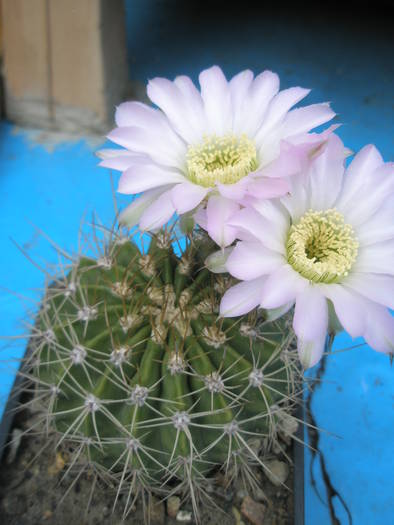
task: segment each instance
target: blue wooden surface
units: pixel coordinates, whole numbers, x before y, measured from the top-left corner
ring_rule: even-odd
[[[331,101],[343,125],[339,133],[348,146],[356,151],[366,143],[374,141],[387,161],[392,158],[394,129],[394,79],[392,53],[388,38],[390,29],[371,19],[361,23],[357,17],[301,15],[296,12],[265,15],[263,11],[226,18],[226,12],[204,12],[204,16],[191,9],[198,3],[191,2],[189,11],[173,8],[174,3],[149,0],[126,1],[131,76],[144,84],[147,79],[159,75],[171,77],[184,72],[196,79],[199,70],[215,63],[220,64],[228,76],[248,67],[257,72],[269,68],[279,73],[284,87],[295,85],[314,88],[308,102]],[[105,224],[110,224],[114,216],[108,172],[97,168],[93,150],[87,141],[61,144],[51,152],[32,142],[28,133],[15,134],[11,125],[4,123],[0,125],[0,188],[2,199],[0,210],[0,232],[3,255],[0,259],[0,286],[31,297],[38,297],[33,290],[42,287],[44,277],[30,264],[10,241],[11,236],[30,253],[46,260],[56,261],[55,251],[36,234],[32,222],[44,230],[60,245],[75,251],[80,218],[85,211],[88,216],[94,209]],[[312,407],[317,424],[328,432],[320,434],[321,444],[331,482],[343,497],[350,509],[354,525],[387,525],[394,522],[394,503],[392,494],[394,426],[394,372],[386,357],[375,353],[365,346],[331,356],[328,360],[322,384],[315,392]],[[0,291],[0,335],[23,333],[24,304],[14,295]],[[13,379],[11,358],[20,356],[24,346],[23,340],[16,344],[1,340],[0,412]],[[330,525],[328,507],[321,502],[314,489],[306,484],[306,525]],[[337,497],[334,504],[341,525],[349,522]],[[349,347],[354,343],[344,334],[336,340],[336,349]],[[324,502],[326,497],[319,470],[315,468],[318,488]],[[309,484],[309,458],[307,454],[306,475]]]
[[[27,310],[36,310],[36,304],[45,281],[44,275],[28,261],[17,247],[12,243],[11,238],[31,256],[37,257],[37,262],[45,267],[45,262],[56,263],[57,257],[55,250],[37,232],[37,227],[45,231],[55,242],[71,251],[76,251],[80,221],[84,212],[89,219],[94,209],[106,224],[111,224],[114,216],[111,197],[111,188],[108,173],[98,169],[92,147],[85,141],[60,144],[52,151],[31,140],[31,133],[21,131],[17,133],[11,125],[4,122],[0,124],[0,192],[2,196],[2,204],[0,208],[0,241],[4,253],[0,260],[0,333],[2,337],[26,334],[25,324]],[[3,411],[13,379],[16,361],[23,353],[26,341],[2,339],[0,355],[1,376],[0,387],[0,415]]]

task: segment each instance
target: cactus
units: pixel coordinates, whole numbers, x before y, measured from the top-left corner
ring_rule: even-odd
[[[297,379],[297,360],[294,354],[293,335],[285,318],[271,323],[255,313],[236,319],[223,319],[218,316],[219,301],[224,290],[233,283],[231,278],[209,272],[203,265],[204,254],[210,253],[207,240],[200,236],[189,237],[181,257],[175,254],[172,240],[167,232],[152,237],[148,252],[141,251],[133,240],[112,232],[96,257],[81,256],[49,286],[33,333],[34,347],[29,360],[46,421],[56,433],[58,446],[65,442],[74,449],[70,467],[83,459],[117,483],[117,496],[122,492],[137,494],[141,490],[167,492],[178,490],[191,497],[196,513],[198,488],[203,487],[207,475],[216,467],[222,467],[229,476],[237,476],[251,464],[265,465],[249,442],[257,435],[273,440],[286,411],[293,406],[299,383]]]

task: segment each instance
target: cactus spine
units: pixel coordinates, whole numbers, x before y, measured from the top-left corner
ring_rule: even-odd
[[[203,486],[207,475],[214,467],[222,467],[233,478],[251,463],[264,465],[248,441],[257,434],[273,440],[283,413],[294,401],[297,389],[297,369],[293,346],[293,337],[286,321],[266,322],[255,313],[236,320],[218,318],[218,304],[223,291],[231,284],[229,278],[210,273],[201,263],[207,240],[191,236],[181,257],[176,256],[169,238],[163,234],[152,238],[148,252],[144,254],[133,241],[113,234],[97,257],[79,257],[72,265],[65,277],[56,279],[47,291],[34,336],[34,349],[30,361],[46,418],[58,436],[58,444],[66,442],[74,448],[74,462],[83,458],[103,474],[117,480],[118,494],[123,491],[136,493],[140,490],[172,492],[175,486],[192,499],[196,511],[198,488]]]

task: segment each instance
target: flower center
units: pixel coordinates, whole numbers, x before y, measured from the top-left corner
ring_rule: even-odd
[[[343,215],[335,209],[330,209],[326,211],[308,211],[297,224],[292,225],[289,231],[287,243],[287,260],[292,267],[305,278],[316,283],[333,283],[338,282],[347,275],[356,259],[358,251],[358,243],[352,226],[345,223]]]
[[[231,134],[219,138],[215,135],[205,136],[201,144],[193,146],[189,146],[187,154],[187,163],[188,175],[191,181],[205,187],[213,187],[217,181],[223,184],[233,184],[257,168],[257,159],[256,148],[253,142],[245,135],[238,137]]]

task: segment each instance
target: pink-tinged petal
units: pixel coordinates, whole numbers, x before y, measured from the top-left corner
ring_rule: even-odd
[[[239,283],[227,290],[222,298],[220,306],[220,315],[223,317],[234,317],[246,314],[255,308],[260,302],[261,289],[265,280],[264,276],[251,281],[247,281]]]
[[[116,108],[115,117],[115,121],[118,127],[139,127],[146,128],[152,126],[162,126],[164,123],[164,116],[159,111],[140,102],[132,101],[130,102],[125,102],[121,104]]]
[[[209,235],[219,246],[224,247],[229,245],[236,239],[236,229],[229,225],[228,224],[229,219],[239,210],[240,206],[233,201],[220,196],[211,196],[208,201],[207,208],[207,230]]]
[[[297,348],[301,362],[304,368],[309,368],[315,365],[321,359],[324,349],[328,326],[328,313],[327,300],[318,287],[310,285],[297,295],[293,323],[293,327],[298,339],[298,344]]]
[[[291,218],[292,223],[296,223],[305,213],[309,208],[309,193],[307,190],[305,183],[305,173],[299,173],[290,178],[291,189],[290,194],[285,196],[280,199],[281,203],[287,210]]]
[[[286,209],[281,205],[280,201],[276,200],[258,199],[260,200],[254,200],[254,202],[249,204],[252,207],[262,216],[272,223],[278,231],[279,235],[284,243],[290,227],[290,220],[289,215]]]
[[[231,98],[233,117],[233,133],[238,134],[246,131],[242,127],[243,122],[245,119],[245,105],[247,104],[249,95],[249,90],[254,78],[253,72],[249,70],[246,70],[239,73],[232,78],[229,83]]]
[[[148,190],[139,197],[134,199],[131,204],[120,213],[119,218],[119,223],[124,225],[130,227],[130,228],[138,224],[142,215],[147,208],[162,194],[170,188],[166,186],[164,187],[156,188],[152,190]]]
[[[207,231],[207,215],[206,210],[207,209],[202,206],[197,209],[198,210],[194,213],[193,217],[197,225],[199,226],[203,229]]]
[[[285,264],[270,274],[262,290],[260,307],[267,309],[275,309],[294,301],[297,295],[303,291],[308,285],[308,281],[301,276],[289,265]]]
[[[238,202],[242,200],[245,194],[246,189],[248,184],[249,184],[250,178],[249,176],[245,176],[240,180],[236,183],[232,184],[227,184],[217,183],[217,188],[222,196],[226,198],[238,201]]]
[[[263,123],[255,137],[256,144],[262,143],[267,134],[276,126],[281,123],[290,109],[292,107],[308,95],[311,90],[298,87],[294,87],[282,91],[277,94],[270,103]]]
[[[190,78],[184,75],[180,75],[175,78],[174,83],[182,94],[185,104],[195,108],[198,112],[202,111],[203,107],[203,102],[200,93]]]
[[[342,211],[348,221],[354,226],[358,227],[363,224],[368,222],[371,217],[388,201],[394,206],[394,163],[386,163],[378,168],[372,173],[369,181],[365,181],[363,186],[355,196],[355,200],[358,206],[354,206],[354,201],[349,201],[345,204],[342,202],[337,206],[340,211]]]
[[[172,203],[171,194],[172,188],[158,197],[143,213],[140,220],[139,226],[142,231],[150,231],[158,229],[168,222],[175,212],[175,208]]]
[[[343,189],[337,206],[354,205],[354,199],[362,188],[370,182],[372,173],[379,167],[383,165],[383,160],[379,152],[374,145],[367,145],[356,154],[346,171]]]
[[[394,239],[394,203],[392,198],[387,200],[374,215],[365,223],[356,228],[356,236],[361,246],[366,246]]]
[[[306,167],[308,159],[309,152],[313,146],[307,145],[300,145],[296,146],[283,140],[279,142],[279,148],[274,160],[262,166],[257,173],[264,177],[275,178],[283,178],[292,176],[302,171]],[[270,143],[264,143],[259,153],[260,156],[263,160],[268,158],[274,150],[272,148]]]
[[[173,183],[182,183],[185,179],[183,175],[174,171],[170,171],[155,165],[143,164],[141,165],[134,165],[128,168],[122,175],[119,181],[118,192],[124,194],[135,194],[160,186],[167,185]]]
[[[368,273],[361,274],[352,272],[345,280],[343,284],[360,294],[375,302],[390,308],[394,309],[394,277],[389,275]]]
[[[186,153],[186,147],[181,141],[177,142],[171,140],[171,136],[167,134],[158,134],[158,130],[154,128],[150,130],[137,127],[123,127],[115,129],[108,134],[108,139],[122,146],[135,153],[144,154],[149,156],[157,163],[162,164],[168,167],[183,167],[185,163]]]
[[[239,236],[239,232],[245,232],[250,239],[250,234],[257,239],[267,248],[275,251],[285,256],[285,247],[282,238],[282,233],[280,228],[276,229],[273,223],[260,215],[255,209],[249,208],[243,208],[229,219],[228,224],[238,230],[237,236]]]
[[[102,150],[96,154],[103,159],[99,164],[99,166],[120,171],[124,171],[134,163],[136,156],[128,151],[119,149],[113,150]],[[150,158],[145,157],[145,162]]]
[[[279,91],[279,76],[272,72],[267,70],[257,76],[254,80],[245,99],[242,113],[234,124],[234,132],[239,133],[246,133],[249,137],[254,137],[257,131],[261,126],[264,120],[268,108],[271,101]]]
[[[193,89],[191,80],[183,76],[177,78],[174,83],[164,78],[156,78],[150,81],[147,88],[147,93],[152,102],[162,109],[178,134],[188,142],[192,142],[200,139],[201,131],[203,127],[203,112],[201,96],[196,89]]]
[[[264,247],[260,242],[246,242],[242,241],[237,243],[227,261],[227,268],[231,275],[241,280],[251,280],[274,271],[276,269],[283,264],[284,260],[277,252],[273,252]]]
[[[307,133],[302,133],[298,135],[286,137],[286,141],[291,143],[295,145],[304,144],[313,144],[317,146],[322,143],[335,131],[342,125],[338,124],[333,124],[326,129],[320,133],[313,132]],[[349,150],[345,148],[347,156],[354,154]]]
[[[329,300],[330,299],[334,306],[335,312],[342,326],[353,338],[361,336],[364,332],[366,327],[366,310],[367,300],[349,288],[339,284],[329,284],[325,285],[321,285],[321,290]]]
[[[332,134],[323,147],[321,153],[314,158],[310,165],[307,175],[307,179],[309,183],[309,189],[310,199],[309,203],[311,208],[317,210],[324,210],[332,208],[342,188],[343,177],[345,170],[345,149],[343,143],[337,135]]]
[[[367,317],[367,328],[364,334],[365,340],[369,346],[376,351],[388,354],[394,355],[394,318],[387,309],[382,306],[372,303],[368,306]]]
[[[199,80],[201,88],[201,94],[204,104],[204,110],[208,128],[208,133],[214,133],[219,135],[223,135],[231,131],[232,121],[231,95],[228,83],[221,69],[217,66],[214,66],[201,72],[199,76]]]
[[[182,136],[189,142],[197,142],[201,141],[205,132],[206,125],[203,102],[199,91],[189,77],[181,75],[175,78],[174,82],[183,96],[183,110],[182,112],[186,117],[187,122],[183,125],[188,129],[182,129]]]
[[[177,185],[173,188],[172,193],[172,201],[175,208],[178,214],[182,214],[187,212],[196,208],[205,197],[210,189],[206,188],[191,183],[187,181]]]
[[[276,179],[265,177],[258,177],[260,178],[255,178],[248,183],[247,190],[248,193],[258,199],[270,199],[280,197],[287,194],[290,190],[290,185],[287,179],[274,178]]]
[[[122,149],[115,149],[105,148],[107,149],[99,150],[95,153],[97,157],[103,160],[119,157],[117,156],[127,156],[131,155],[129,151],[125,151]]]
[[[394,258],[394,240],[390,240],[387,242],[383,242],[359,248],[357,258],[352,269],[353,272],[370,273],[374,273],[394,275],[394,266],[393,262]]]
[[[307,132],[329,121],[335,116],[335,112],[330,107],[328,103],[321,103],[319,104],[315,104],[304,107],[291,110],[286,116],[283,125],[283,137],[287,137]]]
[[[119,106],[116,111],[115,117],[117,124],[120,128],[140,128],[149,136],[156,149],[160,151],[167,148],[173,149],[183,156],[185,152],[185,144],[175,132],[165,114],[159,110],[148,106],[142,103],[133,101],[124,103]]]

